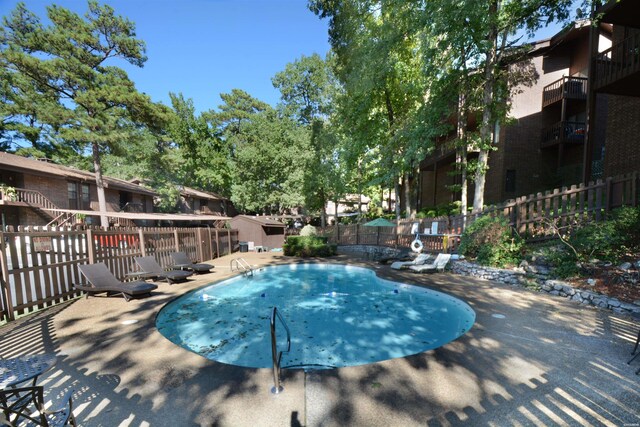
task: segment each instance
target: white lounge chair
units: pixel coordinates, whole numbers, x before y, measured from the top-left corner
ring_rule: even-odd
[[[443,271],[451,258],[451,254],[439,253],[434,262],[429,264],[415,265],[408,267],[413,271],[421,273],[428,272]]]
[[[391,268],[398,270],[406,268],[410,266],[418,266],[426,263],[432,258],[432,254],[419,254],[414,260],[410,261],[396,261],[391,264]]]

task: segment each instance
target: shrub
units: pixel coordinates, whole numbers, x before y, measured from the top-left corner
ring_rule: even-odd
[[[524,242],[522,238],[513,232],[507,220],[502,217],[493,217],[486,216],[479,218],[466,228],[461,237],[459,252],[464,255],[474,258],[481,264],[502,267],[509,265],[517,265],[522,258],[524,247]]]
[[[311,236],[289,236],[283,247],[284,255],[302,257],[327,257],[335,255],[337,250],[337,245],[329,244],[327,237]]]
[[[581,262],[587,262],[594,258],[616,262],[626,255],[640,250],[640,208],[622,207],[613,211],[610,219],[603,222],[589,224],[579,228],[570,235],[565,244],[573,250],[574,259]]]
[[[302,228],[300,232],[300,236],[317,236],[317,228],[309,224],[307,224]]]

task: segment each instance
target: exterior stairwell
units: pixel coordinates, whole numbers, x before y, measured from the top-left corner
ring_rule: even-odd
[[[63,211],[46,197],[38,191],[15,188],[15,194],[12,198],[8,198],[3,194],[1,198],[6,204],[31,208],[40,216],[48,222],[45,226],[62,226],[71,224],[76,214]]]

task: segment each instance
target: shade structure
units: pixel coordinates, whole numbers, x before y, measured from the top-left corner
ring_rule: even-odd
[[[397,225],[396,224],[386,219],[382,218],[378,218],[364,224],[364,226],[379,227],[394,227]]]

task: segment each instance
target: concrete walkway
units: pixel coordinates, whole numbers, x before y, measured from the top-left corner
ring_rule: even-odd
[[[189,290],[230,276],[228,256],[214,260],[215,272],[178,285],[161,284],[153,297],[126,302],[120,297],[81,299],[34,314],[0,328],[0,355],[4,357],[41,352],[55,352],[60,362],[39,382],[60,392],[73,387],[75,412],[81,426],[341,426],[486,425],[640,425],[640,376],[633,375],[640,362],[626,363],[640,325],[633,319],[520,289],[446,273],[429,275],[400,272],[355,258],[334,257],[328,262],[357,264],[374,268],[380,276],[447,292],[468,302],[477,313],[476,325],[465,336],[438,349],[408,357],[362,366],[315,372],[283,371],[285,392],[274,397],[269,391],[272,385],[272,370],[241,368],[209,361],[172,344],[154,329],[155,316],[164,304]],[[244,257],[252,264],[261,266],[299,261],[276,253],[245,253],[232,255]]]

